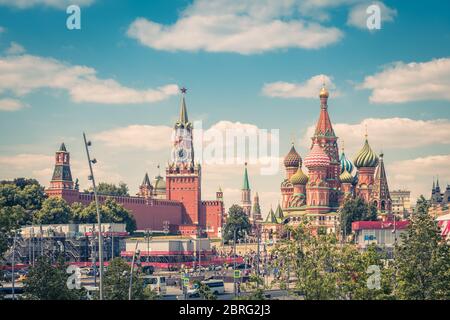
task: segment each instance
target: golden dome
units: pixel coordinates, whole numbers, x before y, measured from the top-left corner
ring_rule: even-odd
[[[306,185],[308,181],[309,178],[303,172],[300,166],[299,167],[296,173],[290,178],[290,182],[294,185]]]
[[[329,97],[329,93],[325,86],[322,86],[321,91],[320,89],[320,93],[319,95],[321,98],[324,97],[328,98]]]

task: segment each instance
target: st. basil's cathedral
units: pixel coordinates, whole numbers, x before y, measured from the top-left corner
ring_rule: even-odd
[[[295,225],[305,218],[310,222],[313,232],[335,233],[339,222],[338,213],[345,200],[349,198],[360,197],[367,203],[376,206],[380,220],[389,220],[393,219],[391,210],[392,204],[383,159],[383,154],[377,155],[371,148],[366,134],[364,145],[351,162],[343,150],[339,158],[338,139],[333,129],[328,110],[328,103],[329,93],[324,85],[320,92],[320,114],[311,143],[309,154],[303,159],[296,150],[294,144],[284,159],[286,175],[281,185],[281,203],[275,212],[271,209],[263,224],[268,229],[278,229],[282,221],[287,221],[291,224]],[[307,174],[301,168],[306,166]]]

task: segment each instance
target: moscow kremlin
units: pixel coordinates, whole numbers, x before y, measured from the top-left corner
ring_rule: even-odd
[[[310,152],[303,159],[295,149],[294,143],[284,159],[285,179],[281,182],[280,193],[280,202],[274,213],[272,208],[264,219],[262,214],[257,192],[253,200],[246,163],[244,171],[244,180],[241,192],[241,206],[255,229],[261,226],[263,230],[275,233],[283,228],[284,224],[295,225],[305,218],[310,222],[313,232],[333,233],[337,230],[339,221],[338,212],[346,199],[360,197],[368,204],[373,204],[377,209],[379,220],[388,221],[392,219],[392,204],[382,154],[378,155],[370,148],[367,132],[361,149],[351,161],[346,155],[343,148],[339,157],[338,138],[334,131],[328,111],[329,93],[324,84],[319,94],[320,102],[320,111],[314,134],[311,138]],[[189,121],[186,103],[186,89],[182,87],[179,117],[173,128],[172,162],[167,165],[165,178],[158,174],[152,182],[146,173],[136,196],[114,196],[113,198],[131,212],[136,220],[138,230],[160,230],[168,226],[171,232],[183,235],[203,235],[220,238],[226,217],[222,190],[217,191],[215,200],[202,200],[201,165],[194,162],[193,131],[193,124]],[[46,193],[51,197],[61,197],[69,203],[79,202],[86,205],[94,200],[93,194],[79,191],[78,183],[73,182],[70,165],[70,155],[63,142],[60,148],[56,153],[54,173]],[[107,196],[100,196],[100,201],[105,201]]]

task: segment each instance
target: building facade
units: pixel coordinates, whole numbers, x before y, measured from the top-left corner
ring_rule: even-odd
[[[412,212],[411,202],[410,197],[411,192],[408,190],[394,190],[390,192],[390,193],[392,201],[392,214],[398,217],[403,218],[407,218]]]
[[[182,93],[179,120],[174,124],[174,138],[172,150],[172,160],[166,168],[166,180],[159,174],[151,184],[148,174],[145,175],[137,196],[116,197],[98,195],[101,203],[108,198],[112,198],[131,212],[137,221],[137,230],[162,230],[169,224],[171,232],[194,236],[205,235],[212,237],[221,237],[224,211],[223,194],[219,191],[215,200],[203,201],[201,191],[201,165],[194,162],[193,133],[193,125],[188,119],[185,97],[186,89],[182,88]],[[69,203],[79,202],[86,205],[95,200],[93,194],[81,192],[73,182],[70,167],[70,156],[63,142],[56,154],[54,173],[49,187],[45,192],[51,197],[61,197]]]
[[[351,162],[346,156],[343,149],[339,158],[338,139],[334,131],[328,111],[328,102],[329,94],[324,85],[319,93],[320,103],[320,113],[314,134],[311,138],[311,145],[309,153],[303,160],[296,150],[294,144],[284,159],[284,163],[286,174],[280,188],[282,200],[282,210],[285,217],[289,219],[291,224],[297,224],[306,218],[312,227],[312,232],[330,233],[335,232],[338,226],[338,211],[347,198],[359,197],[377,207],[380,220],[392,220],[392,205],[383,158],[383,154],[378,155],[373,152],[368,141],[367,134],[362,148]]]

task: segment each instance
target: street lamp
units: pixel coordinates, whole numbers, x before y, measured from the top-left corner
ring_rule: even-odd
[[[90,176],[87,178],[92,181],[93,188],[96,208],[97,220],[98,234],[99,258],[100,270],[99,275],[100,281],[99,292],[99,296],[100,300],[103,300],[103,242],[101,220],[98,200],[97,191],[92,165],[97,163],[96,159],[91,160],[89,152],[89,148],[92,144],[91,141],[87,141],[85,133],[83,133],[84,142],[90,171]]]
[[[132,283],[133,273],[135,261],[136,258],[140,258],[140,250],[138,250],[138,247],[139,241],[136,241],[135,249],[133,255],[131,266],[129,284],[129,300],[131,300],[132,296]]]

